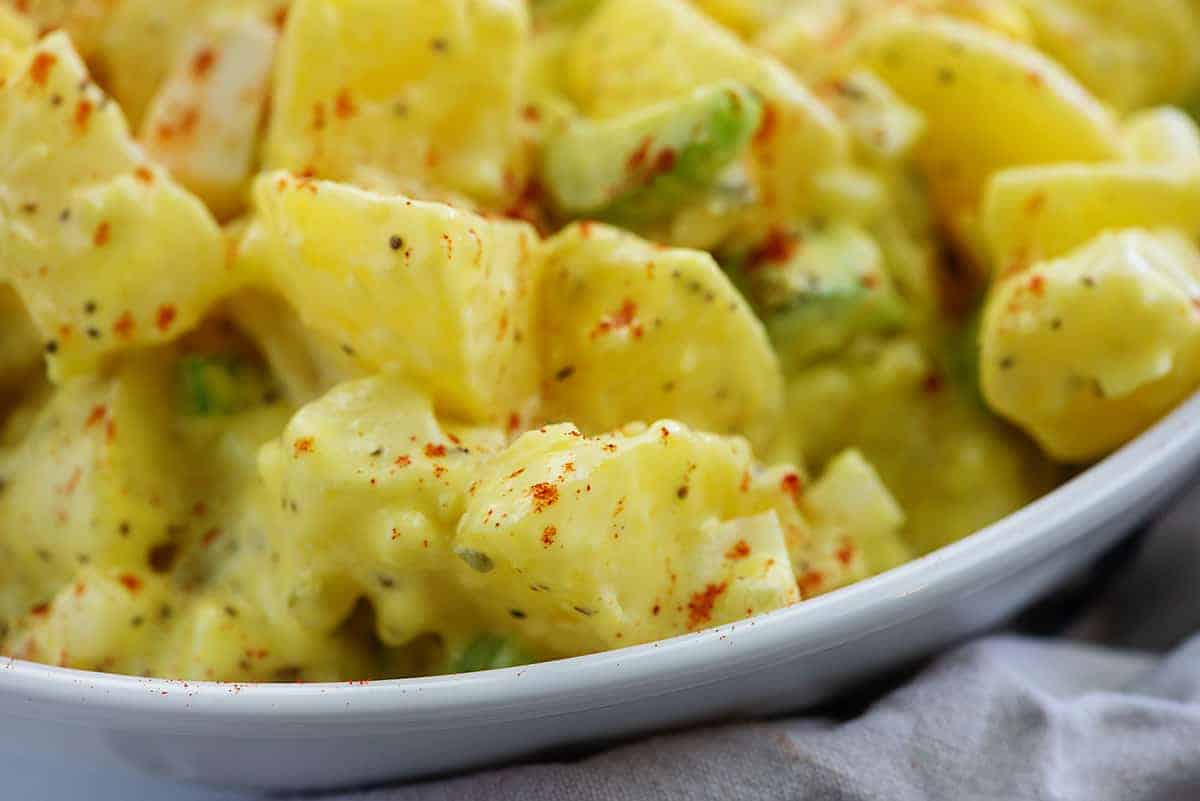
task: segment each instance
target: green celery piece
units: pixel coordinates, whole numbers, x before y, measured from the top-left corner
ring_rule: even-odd
[[[836,352],[862,334],[888,334],[903,328],[908,318],[907,307],[882,267],[882,256],[873,238],[852,224],[836,223],[810,226],[787,232],[774,231],[756,251],[741,255],[729,269],[735,281],[760,316],[785,368],[799,369]]]
[[[450,672],[459,673],[511,667],[528,663],[532,660],[514,637],[485,633],[477,636],[452,663]]]
[[[237,357],[188,355],[180,359],[177,367],[183,411],[188,416],[207,417],[229,415],[261,403],[267,390],[265,376],[260,369]]]
[[[576,121],[548,140],[543,154],[542,175],[544,185],[559,214],[569,218],[590,217],[628,226],[661,220],[712,188],[723,171],[743,155],[762,119],[762,101],[748,89],[737,82],[725,81],[697,88],[689,94],[610,119],[598,121]]]

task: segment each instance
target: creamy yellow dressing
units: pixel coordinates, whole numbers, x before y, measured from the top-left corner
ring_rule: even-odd
[[[1200,96],[1200,62],[1186,45],[1200,15],[1192,2],[772,0],[190,0],[166,15],[157,2],[32,2],[0,6],[0,654],[123,674],[243,681],[345,680],[486,669],[655,641],[802,602],[948,544],[1014,511],[1150,425],[1200,385],[1200,131],[1184,110]]]

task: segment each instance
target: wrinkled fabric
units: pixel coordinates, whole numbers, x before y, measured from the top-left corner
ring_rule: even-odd
[[[1006,633],[978,640],[938,659],[852,716],[824,715],[720,727],[652,738],[579,759],[505,768],[457,778],[328,798],[332,801],[674,801],[775,801],[794,798],[840,801],[904,801],[926,799],[1109,801],[1171,801],[1200,798],[1200,635],[1193,635],[1200,627],[1200,492],[1198,488],[1156,523],[1137,556],[1118,564],[1113,582],[1086,602],[1076,620],[1055,638]]]

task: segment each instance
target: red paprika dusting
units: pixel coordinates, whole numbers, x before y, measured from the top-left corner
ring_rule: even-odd
[[[273,13],[271,19],[273,26],[279,30],[282,30],[286,23],[289,9],[287,5],[284,5],[277,8]]]
[[[201,542],[202,546],[207,547],[209,546],[220,536],[221,532],[219,528],[214,527],[204,533],[201,538]]]
[[[101,247],[105,245],[110,241],[111,235],[111,227],[109,222],[106,220],[99,223],[93,233],[93,242],[96,247]]]
[[[661,606],[659,603],[655,603],[651,610],[652,615],[656,616],[660,614],[661,610]]]
[[[749,256],[747,260],[747,269],[752,271],[766,265],[775,264],[782,264],[790,260],[798,248],[800,241],[798,236],[778,226],[773,226],[761,244]]]
[[[749,471],[744,471],[739,487],[741,492],[746,492],[749,490],[751,477]]]
[[[800,495],[803,490],[803,483],[800,477],[797,473],[788,473],[782,478],[780,486],[782,490],[790,495],[794,502],[798,502]]]
[[[853,559],[855,554],[855,548],[853,543],[847,541],[837,550],[835,555],[839,562],[844,566],[849,566]]]
[[[525,468],[518,468],[509,474],[508,478],[513,479],[519,476],[525,472]]]
[[[153,182],[153,174],[151,170],[142,164],[133,171],[136,178],[144,183],[149,184]]]
[[[440,478],[446,471],[447,473],[447,468],[441,465],[435,465],[433,468],[433,472],[435,477]]]
[[[50,71],[57,62],[57,57],[51,53],[45,52],[39,52],[34,56],[29,69],[29,74],[32,81],[39,86],[43,86],[46,84]]]
[[[642,169],[648,159],[649,151],[653,141],[652,137],[646,136],[640,143],[638,147],[631,153],[626,163],[626,168],[628,172],[634,173]]]
[[[676,151],[670,148],[666,148],[659,152],[656,157],[651,174],[652,177],[668,172],[674,167],[676,159]]]
[[[446,453],[446,449],[444,445],[441,444],[427,443],[424,448],[424,455],[429,459],[444,457]]]
[[[925,392],[929,394],[936,394],[940,392],[944,385],[944,380],[941,374],[934,370],[927,374],[922,383],[922,387]]]
[[[542,116],[537,106],[530,104],[526,104],[522,109],[522,116],[527,122],[534,123],[538,122]]]
[[[156,326],[161,332],[165,332],[173,323],[177,315],[176,308],[172,305],[161,305],[156,312]]]
[[[74,597],[81,597],[85,593],[86,589],[86,585],[81,582],[77,582],[74,586]]]
[[[324,104],[320,102],[316,102],[313,107],[312,114],[312,126],[314,130],[322,130],[325,125],[325,113]]]
[[[760,124],[753,137],[753,144],[757,147],[762,147],[769,143],[771,139],[774,135],[778,126],[778,111],[773,103],[766,103],[763,108],[762,118]]]
[[[1045,280],[1041,274],[1034,274],[1029,279],[1027,285],[1028,290],[1036,296],[1040,297],[1044,294]]]
[[[142,584],[141,580],[132,574],[128,573],[123,573],[119,578],[119,582],[129,591],[136,594],[141,588]]]
[[[334,102],[334,113],[339,119],[346,120],[352,118],[356,113],[356,107],[348,90],[344,88],[336,96]]]
[[[197,80],[203,79],[211,70],[217,59],[217,55],[211,47],[205,47],[196,52],[192,59],[190,66],[192,76]]]
[[[302,437],[295,440],[293,444],[293,451],[294,457],[299,457],[301,454],[310,453],[314,450],[314,439],[311,437]]]
[[[860,281],[860,285],[867,289],[875,289],[879,284],[879,278],[877,275],[868,273],[861,276],[859,280]]]
[[[86,131],[90,117],[94,109],[93,103],[87,99],[80,99],[77,104],[74,113],[73,122],[76,129],[81,134]]]
[[[797,583],[803,597],[809,597],[822,588],[825,580],[824,574],[820,571],[814,570],[810,570],[802,574]]]
[[[117,432],[117,426],[115,421],[110,418],[106,422],[105,428],[106,440],[111,443],[116,438]]]
[[[543,530],[541,538],[544,547],[550,547],[554,542],[557,535],[557,531],[556,527],[552,525],[548,525]]]
[[[107,411],[106,405],[99,404],[92,407],[84,426],[85,430],[91,428],[105,418]]]
[[[735,543],[725,554],[726,559],[737,560],[743,559],[750,555],[751,549],[748,543],[743,539]]]
[[[408,467],[411,463],[411,458],[407,455],[399,455],[394,461],[394,465],[400,467]]]
[[[708,584],[704,590],[693,594],[688,604],[689,618],[689,628],[696,628],[710,621],[716,600],[724,593],[727,587],[727,581],[719,584]]]
[[[82,475],[82,469],[76,466],[67,480],[63,485],[61,489],[62,494],[69,495],[73,493],[77,487]]]
[[[521,423],[519,415],[515,412],[509,414],[506,427],[507,432],[510,436],[515,433],[520,429]]]
[[[540,482],[531,486],[529,491],[534,503],[534,512],[537,513],[542,511],[557,502],[558,498],[558,489],[552,484],[545,482]]]
[[[644,333],[641,324],[634,324],[637,312],[637,305],[628,297],[617,311],[601,320],[590,334],[590,338],[594,339],[603,334],[628,328],[630,329],[634,337],[640,339]]]
[[[31,607],[30,614],[37,616],[43,616],[48,613],[50,605],[48,602],[42,602]]]
[[[114,324],[113,330],[116,335],[123,339],[128,339],[132,336],[135,325],[132,315],[129,311],[125,311],[117,320]]]
[[[1047,199],[1047,194],[1043,191],[1038,191],[1029,197],[1024,204],[1024,210],[1027,215],[1031,216],[1035,216],[1043,210]]]
[[[511,219],[523,220],[531,224],[542,234],[548,234],[551,229],[545,213],[543,200],[545,195],[542,185],[535,178],[531,178],[524,185],[513,202],[502,212],[502,216]],[[524,238],[521,243],[524,249]]]

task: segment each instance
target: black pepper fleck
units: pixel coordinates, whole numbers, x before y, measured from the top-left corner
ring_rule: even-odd
[[[404,247],[404,239],[398,235],[392,235],[389,239],[389,245],[392,250],[398,251]]]
[[[555,374],[556,381],[564,381],[570,378],[575,373],[576,369],[574,366],[568,365],[559,369]]]

